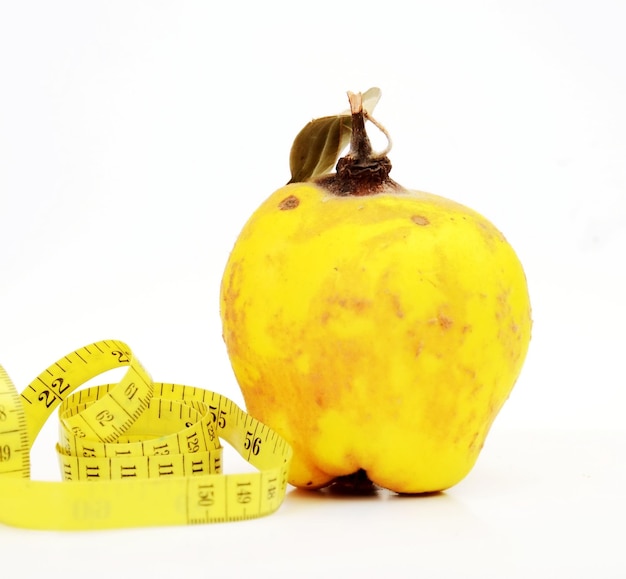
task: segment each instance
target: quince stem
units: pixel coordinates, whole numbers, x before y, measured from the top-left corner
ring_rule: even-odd
[[[364,110],[361,93],[348,92],[352,121],[350,149],[347,155],[339,159],[336,168],[336,173],[319,178],[315,182],[333,194],[341,196],[366,196],[400,188],[390,177],[391,163],[387,155],[391,147],[391,140],[386,130]],[[387,138],[388,146],[382,153],[374,154],[365,126],[366,119],[371,121]]]
[[[363,107],[363,102],[362,93],[353,93],[349,91],[348,95],[352,117],[352,130],[350,155],[357,158],[368,159],[372,157],[379,158],[385,157],[390,151],[392,147],[392,139],[386,128],[367,112]],[[365,120],[369,120],[373,124],[382,132],[387,141],[387,146],[383,151],[373,155],[371,144],[365,129]]]
[[[347,92],[350,104],[350,108],[352,116],[352,129],[350,146],[350,150],[348,156],[353,159],[357,159],[361,161],[369,161],[372,156],[372,150],[371,143],[365,128],[365,113],[363,109],[362,97],[362,93],[357,93]]]

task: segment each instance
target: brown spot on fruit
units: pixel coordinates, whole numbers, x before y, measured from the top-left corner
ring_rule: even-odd
[[[300,200],[294,195],[290,195],[281,201],[277,207],[281,210],[289,210],[297,208],[299,206]]]
[[[469,450],[473,451],[476,447],[477,440],[479,436],[479,432],[475,432],[472,437],[468,446]]]
[[[442,329],[447,330],[451,328],[453,324],[453,320],[442,314],[438,314],[438,320],[439,324]]]
[[[411,219],[414,223],[420,226],[426,226],[430,224],[430,222],[428,218],[424,216],[420,215],[412,215]]]
[[[328,297],[327,302],[333,309],[336,305],[343,310],[347,310],[359,314],[363,313],[372,306],[372,301],[355,297],[338,297],[333,295]]]
[[[401,318],[399,319],[404,318],[404,312],[399,297],[394,294],[391,296],[391,300],[393,304],[393,308],[395,312],[396,317]]]

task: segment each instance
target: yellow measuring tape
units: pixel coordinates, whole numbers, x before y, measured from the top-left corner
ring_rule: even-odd
[[[278,509],[284,499],[292,450],[284,439],[223,396],[200,388],[175,384],[155,383],[125,343],[115,340],[95,342],[69,354],[49,367],[19,394],[4,369],[0,365],[0,523],[35,529],[76,530],[220,522],[249,519],[269,514]],[[60,431],[57,449],[63,482],[30,480],[30,449],[45,422],[58,406]],[[222,474],[222,437],[256,469],[244,473]],[[120,367],[126,367],[125,373],[118,383],[75,390],[100,374]]]

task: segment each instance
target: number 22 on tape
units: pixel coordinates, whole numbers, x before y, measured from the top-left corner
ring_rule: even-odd
[[[39,375],[19,394],[4,369],[0,365],[0,523],[27,528],[67,530],[190,524],[232,521],[259,517],[275,512],[284,500],[292,451],[286,441],[275,432],[248,414],[227,398],[205,389],[177,384],[155,383],[125,343],[117,340],[104,340],[82,347],[57,361]],[[63,482],[30,480],[30,449],[45,422],[57,407],[60,421],[57,452]],[[222,447],[220,439],[227,440],[255,469],[251,473],[222,474]],[[105,372],[120,367],[127,368],[119,382],[78,390],[81,385]]]

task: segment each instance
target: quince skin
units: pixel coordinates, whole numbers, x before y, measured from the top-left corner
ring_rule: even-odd
[[[288,185],[277,190],[253,213],[241,232],[228,259],[221,285],[221,312],[225,345],[249,412],[284,436],[292,445],[295,453],[288,482],[298,487],[317,489],[347,475],[362,473],[376,485],[404,494],[441,491],[459,482],[473,468],[492,423],[516,382],[526,355],[531,335],[531,310],[525,273],[514,251],[499,230],[481,214],[440,196],[402,188],[386,176],[379,185],[363,184],[366,191],[341,193],[325,179]],[[357,156],[355,138],[353,129],[352,157]]]

